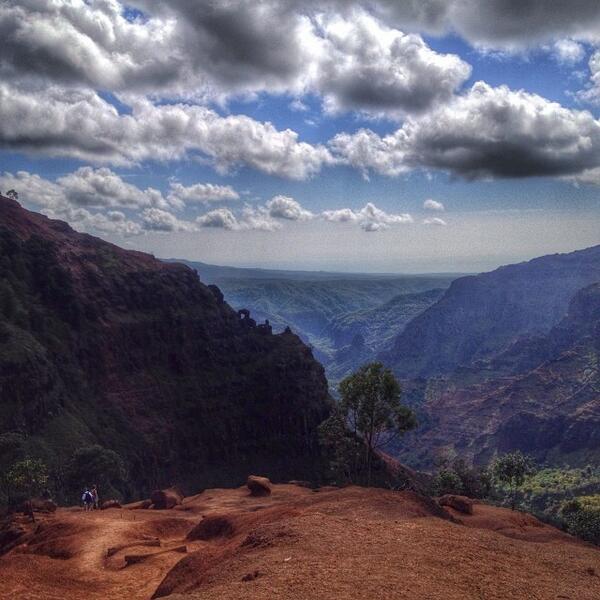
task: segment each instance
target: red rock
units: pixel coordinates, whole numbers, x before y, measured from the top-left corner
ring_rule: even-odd
[[[156,490],[151,493],[151,501],[154,509],[161,510],[168,509],[172,509],[173,507],[182,503],[183,497],[181,493],[175,487],[163,490]]]
[[[261,496],[267,496],[271,494],[271,483],[269,479],[265,477],[250,475],[247,480],[247,486],[249,489],[252,496],[260,497]]]
[[[102,502],[101,506],[101,510],[104,510],[112,508],[121,508],[121,504],[116,500],[114,499],[110,499],[103,502]]]
[[[446,494],[438,499],[439,506],[448,506],[464,514],[473,514],[473,500],[465,496],[456,495],[450,494]]]

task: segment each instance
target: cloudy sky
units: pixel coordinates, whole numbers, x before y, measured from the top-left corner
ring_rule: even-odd
[[[181,257],[231,265],[358,271],[477,271],[547,253],[572,250],[600,243],[600,6],[597,0],[377,0],[360,2],[351,0],[131,0],[4,0],[0,5],[0,191],[16,189],[24,206],[69,222],[74,228],[163,257]]]

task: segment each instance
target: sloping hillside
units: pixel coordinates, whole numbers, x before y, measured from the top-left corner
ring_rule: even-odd
[[[17,546],[0,558],[0,598],[80,600],[120,599],[145,600],[149,598],[237,600],[242,599],[369,600],[481,600],[522,600],[560,598],[595,600],[600,596],[600,550],[578,541],[524,513],[475,503],[472,515],[443,510],[432,500],[413,493],[355,487],[313,490],[291,485],[276,485],[269,497],[252,498],[247,489],[209,490],[184,500],[182,506],[169,511],[116,509],[87,513],[74,509],[60,509],[52,516],[38,518],[38,525],[18,524],[22,533]]]
[[[74,232],[68,225],[25,210],[15,202],[0,196],[0,434],[13,433],[22,441],[24,453],[42,457],[53,470],[59,470],[75,449],[97,443],[118,452],[126,462],[133,488],[141,490],[176,481],[195,486],[237,483],[249,470],[260,470],[274,477],[298,477],[319,472],[315,430],[330,408],[324,371],[313,358],[310,350],[293,334],[272,335],[268,329],[242,319],[224,302],[218,290],[205,287],[190,268],[179,264],[165,264],[149,255],[124,250],[93,237]]]
[[[504,452],[519,449],[549,463],[582,465],[596,463],[600,457],[600,282],[579,290],[571,302],[567,315],[545,335],[521,341],[505,353],[488,363],[485,369],[472,368],[459,371],[446,379],[429,382],[420,409],[424,415],[422,428],[406,440],[399,453],[404,460],[412,458],[415,463],[426,464],[438,452],[454,452],[480,463],[486,463],[496,451]]]
[[[455,280],[441,299],[406,326],[394,342],[390,351],[382,354],[381,358],[401,377],[426,377],[452,373],[455,369],[487,360],[505,351],[521,338],[545,334],[565,316],[570,301],[578,290],[600,280],[600,245],[568,254],[545,256],[523,263],[502,267],[492,272]]]

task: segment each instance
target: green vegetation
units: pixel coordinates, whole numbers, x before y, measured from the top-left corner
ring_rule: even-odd
[[[530,458],[526,456],[519,451],[505,454],[496,458],[491,465],[491,472],[495,481],[507,487],[510,493],[511,509],[514,510],[516,505],[518,491],[523,485],[527,476],[533,472],[533,464]]]
[[[366,473],[366,484],[371,486],[373,461],[377,451],[387,444],[392,439],[416,427],[417,423],[414,413],[400,402],[401,388],[391,371],[384,368],[381,363],[371,363],[362,367],[355,373],[344,379],[340,385],[340,400],[337,412],[321,425],[321,434],[323,443],[332,453],[333,468],[339,470],[341,466],[348,473],[357,473],[359,466],[360,449],[364,454],[362,466]]]
[[[12,506],[18,503],[32,498],[41,494],[48,482],[48,473],[46,465],[38,459],[25,458],[14,463],[4,475],[2,483],[8,506]]]
[[[66,481],[71,489],[79,490],[86,486],[96,484],[104,498],[111,498],[122,499],[123,494],[119,489],[127,479],[127,472],[122,459],[116,452],[98,445],[93,445],[88,447],[77,449],[67,467],[65,475]]]
[[[491,474],[489,469],[469,466],[467,462],[456,457],[453,461],[447,460],[442,461],[439,468],[434,477],[432,485],[432,494],[438,496],[446,494],[452,494],[465,495],[471,498],[485,498],[491,495],[493,482]]]

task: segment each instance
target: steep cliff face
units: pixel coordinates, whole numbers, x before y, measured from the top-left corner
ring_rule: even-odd
[[[427,415],[423,427],[413,440],[408,439],[399,454],[405,459],[421,451],[424,461],[438,452],[451,450],[478,463],[486,463],[496,451],[503,452],[519,449],[543,461],[558,464],[569,463],[582,465],[600,459],[600,282],[579,290],[570,304],[567,315],[546,335],[520,342],[507,353],[490,362],[488,368],[482,372],[465,370],[445,379],[429,382],[421,410]]]
[[[403,377],[427,377],[452,373],[459,367],[473,365],[484,366],[486,361],[507,351],[521,339],[545,334],[564,317],[573,295],[582,288],[600,280],[600,245],[588,249],[568,254],[546,256],[524,263],[502,267],[493,272],[457,279],[439,301],[410,322],[394,342],[390,351],[382,354],[381,359]]]
[[[196,486],[238,483],[249,471],[260,471],[274,478],[305,477],[319,469],[315,429],[330,410],[325,374],[306,346],[293,334],[272,335],[269,329],[243,319],[223,301],[218,289],[204,286],[189,267],[161,262],[148,255],[124,250],[93,237],[75,232],[67,225],[24,210],[17,203],[0,196],[0,433],[22,433],[31,452],[40,452],[59,465],[77,448],[97,443],[121,453],[138,491],[173,481]]]

